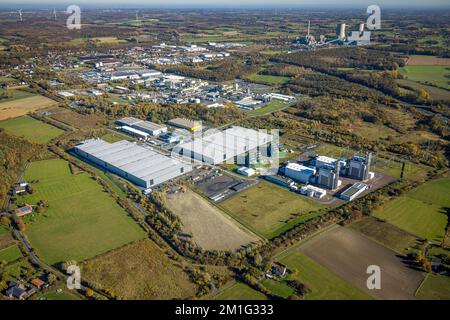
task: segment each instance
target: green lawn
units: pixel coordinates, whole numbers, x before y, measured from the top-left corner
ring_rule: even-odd
[[[117,142],[123,140],[132,140],[129,138],[131,137],[124,134],[117,132],[109,132],[101,137],[103,140],[108,142],[111,143]]]
[[[0,235],[4,234],[9,232],[9,231],[6,226],[0,225]]]
[[[58,136],[65,131],[40,121],[28,116],[21,116],[21,117],[0,121],[0,128],[4,129],[9,133],[13,135],[22,137],[32,142],[41,143],[45,143]]]
[[[249,114],[252,116],[260,116],[275,112],[280,111],[289,107],[289,105],[282,102],[276,101],[272,101],[274,102],[271,102],[265,106],[261,107],[261,108],[250,111]]]
[[[450,186],[450,178],[443,178],[427,182],[403,196],[393,200],[374,212],[374,216],[385,219],[390,223],[420,237],[425,238],[440,243],[445,233],[445,228],[447,224],[447,217],[444,211],[444,207],[450,208],[450,198],[449,194]]]
[[[450,82],[448,77],[450,76],[450,67],[446,66],[426,66],[414,65],[410,65],[404,67],[400,69],[403,74],[406,75],[407,79],[415,81],[422,83],[430,83],[443,88],[450,89]]]
[[[32,163],[26,172],[25,179],[30,180],[39,180],[39,182],[33,185],[35,192],[21,200],[30,204],[34,204],[41,199],[47,202],[49,206],[44,213],[34,215],[26,219],[27,227],[27,236],[43,260],[50,264],[72,259],[78,261],[84,260],[145,237],[145,233],[107,193],[103,191],[102,187],[85,173],[72,175],[67,162],[63,160],[46,160]]]
[[[283,281],[277,281],[269,279],[263,279],[262,284],[269,290],[270,290],[272,294],[280,297],[286,299],[290,296],[295,293],[294,289],[289,286]]]
[[[418,298],[430,300],[450,300],[450,277],[441,275],[433,274],[428,274],[421,286],[416,294]]]
[[[374,240],[383,245],[399,253],[404,254],[408,253],[409,249],[414,247],[418,243],[418,238],[393,225],[379,220],[373,217],[367,217],[362,220],[351,224],[348,227],[358,231],[369,238]]]
[[[0,251],[0,261],[12,262],[22,257],[23,256],[18,246],[19,245],[13,245],[9,247],[1,250]]]
[[[236,284],[226,289],[216,296],[215,295],[214,300],[267,300],[267,297],[265,295],[242,283],[236,283]]]
[[[275,237],[297,224],[305,221],[317,215],[325,209],[325,206],[307,198],[289,191],[285,188],[279,186],[265,181],[262,181],[255,186],[243,191],[221,203],[220,207],[239,221],[257,233],[269,239]]]
[[[372,299],[370,296],[349,284],[339,277],[317,263],[308,257],[298,252],[294,252],[281,259],[280,262],[286,265],[290,271],[294,272],[288,276],[289,278],[296,279],[305,283],[311,288],[312,292],[305,296],[305,300],[339,300]]]
[[[69,292],[64,291],[60,292],[52,291],[51,292],[47,292],[43,294],[43,297],[47,300],[59,300],[63,301],[68,300],[80,300],[79,298]]]

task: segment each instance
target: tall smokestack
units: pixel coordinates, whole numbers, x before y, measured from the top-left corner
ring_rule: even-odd
[[[359,25],[359,33],[362,34],[364,33],[365,25],[366,24],[362,23],[360,24]]]
[[[336,33],[339,39],[344,40],[346,37],[346,24],[344,23],[340,24],[338,24],[337,28]]]
[[[308,22],[308,28],[307,35],[309,38],[310,34],[310,19]]]

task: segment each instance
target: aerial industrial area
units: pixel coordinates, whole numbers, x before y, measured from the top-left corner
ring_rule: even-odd
[[[346,300],[450,300],[450,268],[449,75],[448,23],[445,12],[415,13],[404,17],[400,11],[391,11],[380,29],[374,28],[360,11],[285,11],[117,10],[89,10],[82,14],[82,29],[69,30],[65,24],[66,12],[47,8],[36,10],[0,10],[0,172],[3,182],[0,186],[0,300]],[[369,266],[381,268],[381,286],[369,284]]]

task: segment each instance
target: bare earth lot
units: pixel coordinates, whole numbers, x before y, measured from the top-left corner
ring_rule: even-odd
[[[415,55],[411,55],[407,61],[408,66],[409,65],[435,65],[450,66],[450,59],[431,56]]]
[[[18,117],[34,111],[52,106],[56,104],[56,102],[48,98],[41,96],[34,96],[30,97],[6,102],[0,103],[0,120]]]
[[[356,287],[364,291],[375,298],[380,299],[415,299],[414,294],[424,277],[422,273],[407,266],[398,254],[367,238],[355,231],[347,228],[340,227],[329,231],[323,235],[312,239],[299,248],[300,251],[316,261]],[[366,286],[367,277],[366,270],[369,265],[378,265],[381,269],[381,290],[369,290]]]
[[[199,195],[188,189],[185,193],[167,194],[166,196],[169,209],[179,216],[186,231],[193,235],[193,240],[201,247],[205,249],[216,250],[233,250],[251,242],[255,242],[260,239],[248,231],[238,226],[236,222],[218,209],[210,204]]]

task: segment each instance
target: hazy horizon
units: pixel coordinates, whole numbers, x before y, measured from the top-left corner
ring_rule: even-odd
[[[32,9],[43,9],[51,7],[61,7],[74,4],[91,9],[100,8],[98,9],[143,8],[235,8],[311,8],[331,9],[336,8],[359,9],[372,4],[378,5],[382,8],[391,9],[404,9],[427,8],[432,9],[445,7],[450,9],[450,1],[446,0],[430,0],[425,3],[420,0],[395,0],[391,1],[387,0],[340,0],[340,2],[327,0],[320,1],[302,0],[219,0],[215,1],[199,0],[153,0],[149,1],[141,0],[132,0],[128,1],[120,0],[98,0],[94,2],[87,0],[46,0],[42,1],[30,0],[20,0],[18,1],[5,1],[0,4],[0,9],[4,9],[21,7]]]

